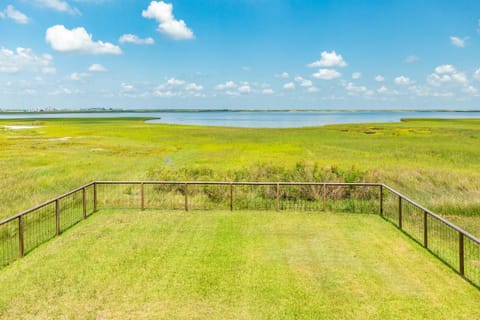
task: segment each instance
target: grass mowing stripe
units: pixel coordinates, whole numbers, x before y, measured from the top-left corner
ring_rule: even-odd
[[[89,319],[104,318],[191,319],[289,319],[293,318],[312,319],[324,318],[331,319],[425,319],[474,319],[480,317],[480,293],[411,240],[377,216],[354,214],[200,211],[193,212],[169,211],[103,210],[0,272],[0,318],[54,318]]]

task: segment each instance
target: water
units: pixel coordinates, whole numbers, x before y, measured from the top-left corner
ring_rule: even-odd
[[[145,121],[152,124],[171,124],[238,127],[263,128],[285,128],[315,126],[320,126],[330,124],[361,123],[392,122],[397,122],[404,118],[441,118],[445,119],[468,118],[480,118],[480,112],[450,112],[428,111],[325,111],[280,111],[276,112],[254,111],[231,112],[227,111],[210,111],[208,112],[138,112],[78,113],[45,113],[31,114],[27,113],[11,114],[4,113],[0,115],[0,119],[16,119],[35,118],[39,119],[52,118],[98,118],[125,117],[156,118],[158,119]]]

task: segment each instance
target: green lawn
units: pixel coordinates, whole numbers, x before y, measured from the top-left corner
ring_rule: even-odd
[[[6,217],[33,206],[68,190],[93,180],[145,179],[150,180],[275,180],[358,181],[385,182],[431,209],[444,215],[452,215],[461,226],[476,235],[480,235],[480,126],[480,120],[418,120],[384,124],[358,124],[292,129],[249,129],[145,124],[143,119],[59,119],[55,120],[0,120],[0,217]],[[35,129],[13,130],[2,127],[11,124],[41,126]]]
[[[193,212],[169,211],[103,210],[0,271],[0,319],[113,319],[163,318],[170,319],[448,319],[480,319],[480,292],[415,243],[377,216],[354,214],[199,211]]]

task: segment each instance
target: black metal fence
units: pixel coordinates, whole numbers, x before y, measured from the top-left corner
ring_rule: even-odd
[[[480,240],[384,184],[368,183],[264,182],[184,182],[162,181],[99,181],[88,184],[0,222],[0,267],[7,265],[92,214],[99,208],[127,208],[171,210],[261,210],[361,213],[366,214],[379,214],[411,237],[476,286],[480,286]]]

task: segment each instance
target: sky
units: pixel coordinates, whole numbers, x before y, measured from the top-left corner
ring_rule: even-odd
[[[480,0],[177,0],[153,1],[131,0],[0,0],[0,109],[73,108],[278,108],[373,109],[480,109]]]

